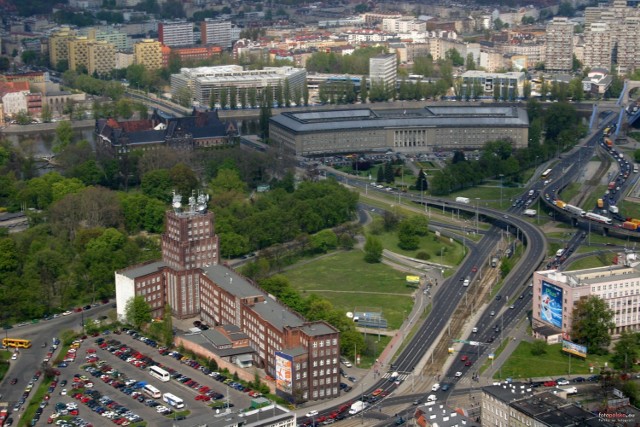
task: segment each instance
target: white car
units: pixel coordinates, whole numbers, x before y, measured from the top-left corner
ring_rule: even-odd
[[[318,411],[316,410],[312,410],[310,411],[304,416],[309,417],[313,417],[318,415]]]
[[[66,389],[62,389],[60,393],[60,395],[67,395],[67,389],[65,388]]]
[[[428,396],[427,401],[429,402],[434,401],[438,400],[437,399],[436,395],[432,394]]]
[[[11,360],[17,360],[18,356],[18,353],[16,352],[11,356]]]
[[[557,385],[562,386],[571,384],[569,383],[571,382],[565,379],[562,379],[557,381]]]
[[[73,313],[70,311],[66,311],[62,313],[63,316],[67,316]]]
[[[459,371],[455,373],[455,377],[458,378],[462,376],[462,372]]]
[[[432,391],[435,392],[439,390],[440,389],[440,385],[441,384],[437,383],[432,386]]]

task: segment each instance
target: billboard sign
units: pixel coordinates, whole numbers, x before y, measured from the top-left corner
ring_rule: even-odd
[[[540,316],[541,320],[550,324],[558,329],[562,329],[563,290],[559,287],[543,280],[542,283],[541,297]]]
[[[292,372],[293,358],[289,355],[278,351],[275,353],[276,359],[276,387],[278,390],[288,394],[292,394]]]
[[[562,340],[562,348],[563,352],[569,353],[575,355],[579,357],[586,358],[587,356],[587,347],[567,340]]]

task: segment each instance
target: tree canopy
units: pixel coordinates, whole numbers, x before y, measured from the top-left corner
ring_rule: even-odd
[[[605,302],[596,296],[589,297],[580,299],[573,310],[573,317],[571,337],[576,342],[587,346],[589,352],[595,354],[606,354],[609,345],[611,341],[610,330],[616,326],[613,320],[613,313]]]

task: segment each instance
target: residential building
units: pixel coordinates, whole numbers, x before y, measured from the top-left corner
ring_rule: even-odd
[[[566,394],[559,389],[537,392],[526,383],[505,384],[482,387],[481,406],[481,417],[483,426],[503,427],[524,426],[551,427],[565,426],[604,427],[613,427],[615,422],[609,422],[604,413],[594,413],[587,410],[566,399]]]
[[[41,115],[43,103],[43,98],[41,93],[29,93],[25,95],[26,100],[27,112],[33,117]]]
[[[96,73],[99,75],[105,75],[111,72],[116,67],[116,51],[114,45],[105,41],[94,41],[88,45],[88,63],[87,68],[90,75]]]
[[[382,21],[382,30],[387,32],[402,33],[408,33],[413,31],[420,32],[426,32],[426,22],[414,18],[408,17],[402,17],[400,18],[384,18]]]
[[[27,98],[26,96],[29,92],[27,88],[26,90],[6,92],[3,91],[2,100],[3,109],[5,115],[12,116],[17,114],[21,112],[27,112]]]
[[[596,268],[568,271],[561,271],[551,270],[534,272],[533,281],[533,328],[545,328],[544,336],[551,336],[550,329],[555,331],[557,336],[563,333],[570,334],[573,326],[573,309],[580,299],[595,296],[603,300],[614,313],[613,321],[616,325],[611,331],[611,335],[618,335],[625,331],[630,331],[634,332],[640,330],[640,270],[640,264],[632,262],[632,256],[622,254],[618,256],[622,264]]]
[[[208,60],[214,57],[220,57],[224,48],[219,46],[207,45],[203,46],[197,45],[199,46],[192,46],[175,48],[171,48],[170,54],[174,55],[179,58],[182,62]]]
[[[244,91],[255,90],[258,100],[266,88],[270,87],[275,98],[276,89],[288,85],[290,93],[293,94],[297,91],[302,91],[306,80],[306,69],[286,66],[282,67],[265,67],[261,70],[244,70],[242,66],[236,65],[226,65],[224,66],[189,68],[182,68],[180,74],[171,74],[171,92],[174,97],[184,88],[190,90],[193,99],[202,105],[209,105],[212,97],[218,104],[221,100],[220,93],[224,90],[233,90],[237,92],[236,98],[240,103],[240,97]],[[231,96],[226,97],[230,100]],[[229,105],[220,107],[225,108]]]
[[[468,427],[481,427],[480,423],[473,420],[473,418],[448,407],[446,405],[431,401],[429,405],[421,405],[417,407],[414,414],[415,424],[419,427],[459,427],[463,426]],[[400,422],[402,420],[397,418],[396,422]]]
[[[129,52],[125,52],[117,51],[115,55],[115,69],[121,69],[126,68],[134,63],[134,54]]]
[[[279,405],[271,403],[256,409],[252,409],[238,413],[230,412],[221,417],[213,417],[209,414],[198,416],[190,415],[189,422],[184,424],[187,427],[199,427],[203,426],[212,427],[229,427],[233,426],[252,427],[296,427],[297,423],[297,419],[296,414]]]
[[[55,68],[60,61],[68,61],[68,42],[75,38],[75,32],[68,27],[64,27],[52,34],[49,38],[49,55],[51,66]]]
[[[371,85],[382,85],[385,89],[390,88],[395,90],[397,78],[397,55],[393,53],[389,54],[380,54],[369,59],[369,81]]]
[[[488,73],[483,71],[473,70],[464,72],[461,77],[462,82],[462,97],[469,95],[474,98],[479,96],[488,97],[494,97],[498,93],[498,98],[505,99],[515,99],[523,96],[525,77],[525,72]],[[474,92],[477,90],[482,91],[478,94]]]
[[[230,21],[212,19],[208,18],[200,24],[201,36],[201,43],[204,45],[214,44],[226,49],[231,48],[232,44],[232,25]]]
[[[84,67],[84,69],[88,69],[89,59],[89,45],[92,41],[86,36],[79,36],[68,41],[68,59],[69,69],[73,71],[78,71],[79,68]]]
[[[166,21],[158,23],[158,38],[160,43],[170,47],[185,46],[189,46],[194,44],[194,28],[192,22],[182,21]]]
[[[546,26],[546,41],[545,64],[545,69],[551,71],[568,72],[572,70],[573,64],[573,47],[574,23],[567,18],[563,17],[556,17]]]
[[[174,195],[172,210],[166,212],[166,230],[162,237],[162,260],[130,267],[115,273],[117,313],[119,319],[124,319],[127,300],[135,296],[143,296],[150,306],[154,317],[161,316],[166,303],[171,305],[175,317],[183,319],[197,316],[220,331],[242,332],[242,342],[248,342],[250,359],[240,358],[238,366],[247,366],[249,361],[275,380],[277,394],[291,401],[323,400],[338,397],[340,392],[339,343],[339,331],[323,321],[309,322],[282,304],[251,281],[219,262],[219,243],[215,231],[213,214],[207,210],[207,199],[204,195],[190,196],[188,206],[182,206],[180,195]],[[214,358],[224,358],[224,352]],[[254,375],[256,371],[252,369],[250,374]]]
[[[302,156],[335,153],[358,153],[394,151],[405,153],[431,152],[439,150],[479,150],[486,142],[501,139],[510,140],[515,148],[527,147],[529,119],[523,108],[487,106],[429,106],[422,108],[409,108],[405,110],[375,110],[368,108],[354,108],[343,110],[324,110],[311,112],[285,112],[271,118],[269,126],[270,139],[276,144],[280,144],[286,151]]]
[[[618,31],[617,42],[616,72],[619,74],[631,74],[636,68],[640,67],[640,57],[638,53],[640,49],[640,44],[637,36],[640,32],[640,17],[636,16],[624,18],[623,22],[616,23]]]
[[[584,51],[584,59],[583,66],[590,68],[603,68],[607,70],[611,70],[612,55],[613,51],[612,38],[612,31],[608,23],[602,22],[597,22],[591,24],[585,28],[584,37],[584,43],[586,47]]]
[[[91,39],[98,41],[106,41],[106,42],[114,45],[116,50],[130,50],[132,47],[131,38],[126,33],[118,31],[111,27],[101,28],[97,28],[91,27],[86,30],[86,35]]]
[[[149,70],[161,69],[163,64],[162,47],[162,43],[152,39],[146,39],[134,44],[134,63],[144,65]]]

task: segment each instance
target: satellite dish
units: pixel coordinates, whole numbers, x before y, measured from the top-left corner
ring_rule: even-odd
[[[347,317],[351,319],[355,316],[354,315],[352,312],[347,312],[346,314],[346,318]]]

